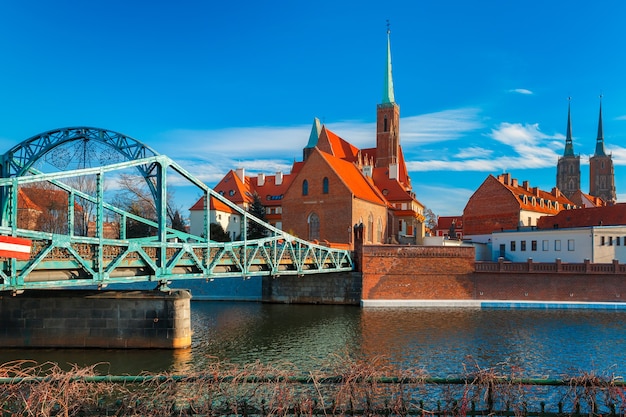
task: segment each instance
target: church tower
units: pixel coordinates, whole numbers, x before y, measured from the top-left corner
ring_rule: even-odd
[[[613,204],[616,200],[616,193],[614,179],[614,170],[612,156],[606,154],[604,146],[602,114],[602,104],[600,101],[600,107],[598,127],[598,133],[596,141],[596,147],[594,155],[589,159],[590,167],[590,190],[589,194],[593,196],[602,198],[608,204]]]
[[[567,198],[571,199],[572,195],[580,189],[581,174],[580,173],[580,156],[574,154],[574,151],[572,137],[571,114],[571,101],[568,105],[567,127],[565,147],[563,156],[559,158],[557,168],[557,187]]]
[[[393,86],[390,43],[390,32],[388,24],[387,33],[387,52],[386,67],[382,102],[377,105],[376,151],[376,167],[397,167],[400,149],[399,138],[399,106],[395,103]]]

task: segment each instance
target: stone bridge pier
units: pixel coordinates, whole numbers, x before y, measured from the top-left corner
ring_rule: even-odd
[[[172,349],[189,348],[191,344],[190,294],[187,290],[157,291],[94,291],[72,290],[29,290],[15,296],[8,292],[0,294],[0,347],[27,348],[149,348]]]

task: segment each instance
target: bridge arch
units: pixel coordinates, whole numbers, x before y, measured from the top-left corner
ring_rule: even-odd
[[[81,141],[85,142],[94,141],[105,145],[119,154],[124,160],[129,161],[159,155],[156,151],[139,141],[120,133],[104,129],[91,127],[68,127],[48,131],[32,137],[16,145],[3,155],[2,162],[2,178],[26,175],[36,162],[55,149],[71,142]],[[142,174],[146,177],[150,175],[145,166]]]

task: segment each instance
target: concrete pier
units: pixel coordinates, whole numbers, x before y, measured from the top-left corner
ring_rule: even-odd
[[[168,292],[154,291],[94,291],[72,290],[28,290],[21,294],[0,293],[0,347],[37,348],[155,348],[172,349],[187,348],[191,346],[191,329],[190,306],[191,294],[185,290],[173,290]]]

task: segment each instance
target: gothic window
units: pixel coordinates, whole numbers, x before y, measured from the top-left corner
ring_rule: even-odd
[[[305,179],[302,184],[302,195],[304,196],[308,195],[308,181]]]
[[[384,132],[388,132],[389,129],[387,116],[384,116],[383,125],[384,123],[383,130]]]
[[[309,216],[308,220],[309,234],[309,240],[318,240],[320,237],[320,221],[319,216],[315,213],[311,213]]]
[[[368,240],[369,242],[373,242],[374,230],[373,214],[372,216],[371,212],[368,217],[368,226],[367,224]]]
[[[328,194],[329,192],[329,179],[326,177],[324,177],[323,180],[323,192],[324,194]]]
[[[574,169],[573,165],[569,165],[569,173],[572,174],[574,173]]]
[[[382,222],[381,218],[378,218],[377,227],[377,238],[378,242],[383,243],[383,231]]]

